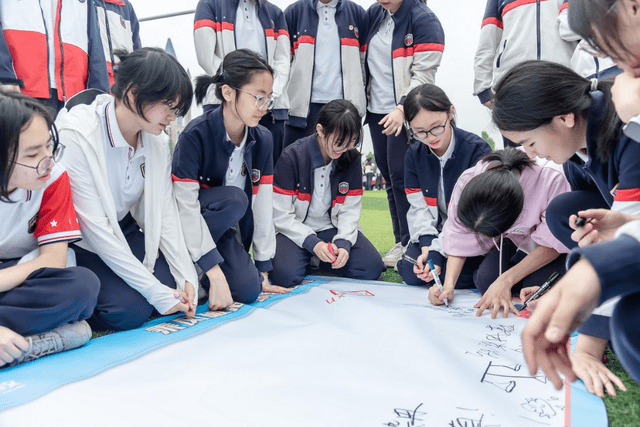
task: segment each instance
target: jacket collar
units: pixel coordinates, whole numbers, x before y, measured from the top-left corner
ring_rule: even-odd
[[[209,117],[207,118],[211,130],[211,134],[215,136],[214,140],[217,139],[221,140],[220,145],[226,154],[230,155],[236,147],[235,144],[226,137],[227,133],[224,126],[223,113],[223,103],[219,107],[209,112]],[[247,134],[247,138],[245,148],[245,155],[250,152],[251,147],[255,144],[255,135],[254,128],[248,127],[246,128]]]
[[[316,12],[317,4],[319,0],[305,0],[308,6],[314,10],[314,12]],[[336,7],[336,11],[339,10],[342,4],[342,0],[338,0],[338,3]]]
[[[325,166],[325,161],[320,150],[315,134],[313,134],[307,137],[307,141],[305,145],[307,145],[310,155],[311,166],[312,170],[321,167]]]

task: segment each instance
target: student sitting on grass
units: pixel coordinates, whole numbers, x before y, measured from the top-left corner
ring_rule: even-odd
[[[273,103],[273,70],[264,58],[249,49],[238,49],[226,55],[215,77],[202,76],[197,79],[196,98],[199,104],[204,99],[208,87],[214,84],[216,95],[222,104],[191,121],[180,136],[173,158],[173,181],[184,232],[191,257],[205,274],[202,286],[209,289],[209,308],[213,310],[223,309],[235,302],[252,303],[262,291],[280,293],[288,291],[269,284],[268,274],[272,269],[272,258],[275,252],[275,233],[273,223],[272,180],[273,174],[271,133],[259,123]],[[253,260],[248,252],[253,245]]]
[[[274,221],[277,233],[277,246],[273,266],[272,279],[275,284],[286,287],[296,286],[300,283],[315,260],[321,272],[355,279],[376,280],[385,268],[379,253],[359,229],[362,199],[362,180],[361,153],[355,148],[361,143],[362,131],[361,119],[355,106],[347,100],[332,100],[319,111],[315,134],[301,139],[285,148],[276,166],[274,177]]]
[[[577,213],[587,219],[593,208],[608,209],[629,214],[640,214],[640,145],[622,132],[623,124],[616,113],[616,108],[611,95],[611,83],[586,80],[567,68],[556,64],[539,61],[525,62],[507,73],[497,85],[493,113],[494,122],[505,136],[524,148],[529,155],[547,158],[563,166],[572,191],[558,196],[550,203],[547,212],[549,228],[557,239],[570,249],[578,245],[572,238]],[[599,378],[613,376],[600,360],[610,338],[609,318],[613,305],[600,307],[581,327],[575,350],[572,356],[578,374],[592,392],[603,396]],[[583,230],[588,233],[593,230],[593,224],[586,224]],[[585,246],[589,239],[588,235],[580,242]]]
[[[397,264],[398,272],[406,283],[412,285],[421,285],[432,282],[433,278],[426,260],[432,260],[438,274],[444,275],[445,256],[442,239],[442,228],[447,218],[447,209],[455,183],[460,175],[467,169],[474,166],[480,159],[491,151],[491,147],[480,137],[455,127],[455,108],[445,93],[437,85],[425,84],[411,90],[405,99],[404,110],[409,132],[413,143],[407,152],[405,159],[405,191],[411,206],[407,215],[407,220],[411,237],[406,255],[417,261],[416,265],[402,258]]]
[[[96,330],[125,330],[140,327],[156,311],[163,315],[181,312],[193,317],[197,300],[198,277],[185,244],[173,191],[170,172],[171,156],[168,138],[162,131],[179,115],[184,115],[190,107],[193,92],[189,76],[174,57],[157,48],[141,48],[130,53],[115,51],[120,60],[112,91],[113,95],[79,93],[60,113],[57,120],[61,141],[66,147],[64,162],[69,174],[73,199],[85,240],[74,246],[78,265],[85,266],[99,276],[101,287],[95,311],[89,322]]]
[[[0,236],[0,367],[32,360],[42,356],[76,348],[82,345],[91,338],[91,329],[85,320],[92,314],[99,288],[98,278],[90,271],[81,267],[64,268],[73,262],[68,257],[68,243],[80,240],[80,228],[73,205],[67,173],[55,163],[62,153],[62,147],[58,142],[53,120],[48,110],[32,98],[17,93],[0,91],[0,216],[3,220]]]
[[[436,305],[442,304],[445,298],[451,299],[467,257],[485,256],[473,276],[473,282],[483,295],[476,305],[478,317],[486,309],[490,309],[494,319],[502,308],[504,318],[511,312],[520,314],[512,302],[512,293],[519,292],[523,285],[528,286],[544,282],[553,271],[564,271],[564,254],[570,251],[552,235],[546,224],[546,212],[549,201],[559,194],[569,191],[569,185],[562,173],[550,167],[543,167],[527,157],[525,153],[514,148],[508,148],[490,154],[475,166],[462,174],[454,187],[448,212],[448,219],[444,226],[444,249],[447,256],[447,273],[442,294],[435,286],[430,287],[429,300]]]

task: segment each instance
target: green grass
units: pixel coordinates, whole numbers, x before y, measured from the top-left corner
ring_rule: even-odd
[[[612,372],[619,376],[628,389],[627,393],[619,391],[617,397],[606,396],[604,400],[608,414],[610,427],[640,427],[640,386],[624,371],[615,355],[608,350],[607,357],[607,365]],[[395,243],[393,235],[390,215],[385,191],[365,191],[362,206],[362,213],[360,223],[367,237],[383,256]],[[401,277],[390,268],[383,275],[382,280],[390,282],[402,282]]]

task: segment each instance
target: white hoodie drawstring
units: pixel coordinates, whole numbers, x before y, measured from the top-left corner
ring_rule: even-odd
[[[500,244],[499,248],[495,241],[495,238],[492,238],[492,242],[493,242],[495,247],[499,250],[499,277],[502,273],[502,258],[503,238],[504,234],[501,234],[500,237]]]

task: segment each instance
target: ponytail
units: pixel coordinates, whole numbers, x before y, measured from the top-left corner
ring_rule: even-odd
[[[482,163],[490,163],[489,169],[474,177],[467,183],[460,196],[457,208],[458,219],[463,226],[475,233],[493,238],[505,233],[516,222],[524,206],[524,192],[519,181],[520,174],[528,167],[532,167],[534,161],[528,158],[524,152],[511,147],[506,149],[493,152],[482,158]]]
[[[494,106],[492,112],[493,121],[501,131],[518,132],[529,131],[550,124],[554,117],[573,113],[577,121],[588,119],[588,112],[593,103],[593,97],[598,90],[604,94],[606,104],[603,115],[593,137],[593,143],[596,148],[596,154],[603,162],[607,162],[609,156],[617,144],[621,123],[615,111],[615,107],[611,98],[611,82],[598,82],[592,89],[592,83],[566,67],[555,63],[544,61],[526,61],[513,68],[504,75],[495,87]]]

